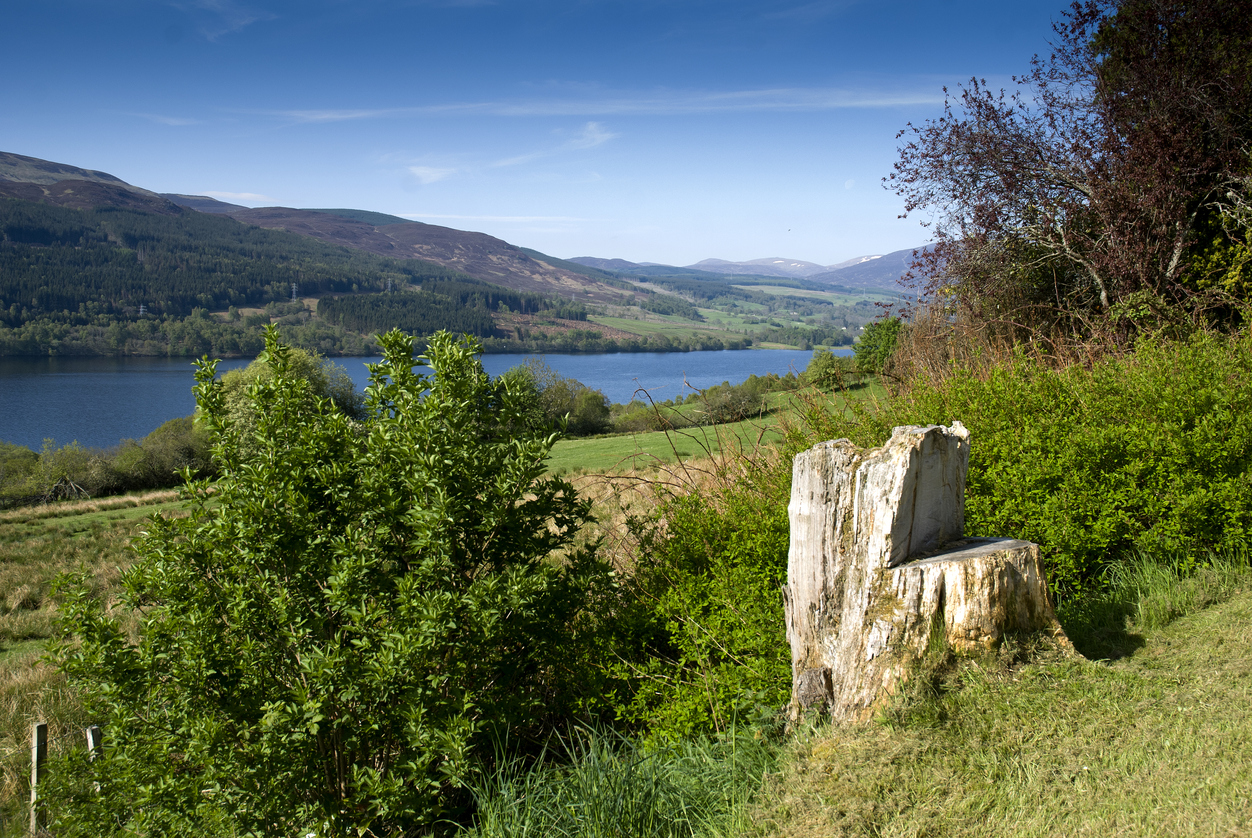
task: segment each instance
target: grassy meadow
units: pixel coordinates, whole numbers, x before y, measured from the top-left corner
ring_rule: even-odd
[[[576,727],[551,748],[560,758],[539,767],[504,757],[472,789],[479,816],[455,829],[478,838],[501,836],[897,836],[1252,835],[1252,571],[1246,552],[1230,551],[1179,557],[1147,553],[1121,563],[1096,593],[1065,599],[1058,615],[1081,656],[1046,654],[1010,645],[995,657],[963,659],[917,678],[875,721],[861,726],[803,725],[785,735],[776,722],[679,740],[641,740]],[[151,514],[177,514],[179,503],[172,491],[66,503],[0,512],[0,836],[25,830],[30,723],[47,719],[54,752],[82,747],[84,714],[60,675],[42,658],[54,631],[53,578],[65,571],[85,571],[102,600],[114,599],[129,545]],[[673,483],[697,491],[721,463],[740,457],[775,460],[805,427],[816,401],[828,415],[852,421],[883,409],[892,396],[872,383],[833,396],[804,391],[770,393],[759,417],[727,425],[563,440],[552,451],[549,466],[594,500],[606,549],[629,561],[629,546],[613,539],[629,503],[647,502],[647,489],[689,469]],[[621,477],[638,492],[624,501]]]
[[[166,491],[96,500],[59,503],[0,512],[0,662],[0,812],[10,830],[26,816],[23,801],[29,798],[30,726],[35,721],[47,721],[52,750],[80,746],[83,740],[82,725],[89,723],[61,675],[42,659],[55,630],[54,580],[60,573],[84,571],[91,577],[93,589],[106,601],[114,595],[122,569],[130,564],[128,546],[148,515],[177,510],[177,492]]]

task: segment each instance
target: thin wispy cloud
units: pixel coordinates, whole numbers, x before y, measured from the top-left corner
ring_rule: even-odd
[[[881,90],[850,88],[784,88],[726,91],[664,91],[653,93],[610,94],[599,97],[549,98],[503,101],[449,103],[421,106],[367,109],[312,109],[267,111],[268,115],[305,123],[313,123],[423,116],[481,115],[520,116],[690,115],[735,112],[793,112],[847,109],[864,109],[943,104],[943,97],[934,83],[930,82],[919,90]]]
[[[586,123],[567,139],[543,148],[492,160],[474,159],[459,155],[455,157],[417,162],[396,159],[396,155],[385,155],[382,162],[391,164],[401,162],[403,175],[423,186],[433,184],[454,177],[482,175],[493,170],[516,167],[542,160],[558,158],[600,146],[619,136],[601,123],[592,121]]]
[[[447,178],[457,173],[458,169],[454,168],[445,168],[415,165],[407,167],[409,173],[413,175],[421,184],[427,184],[434,183]]]
[[[620,135],[608,130],[599,122],[587,122],[577,136],[553,148],[540,150],[495,161],[488,166],[492,169],[520,165],[560,154],[564,152],[594,148],[607,142]]]
[[[215,41],[224,35],[241,30],[254,23],[276,19],[277,15],[265,10],[253,8],[231,0],[177,0],[170,4],[196,18],[201,34],[209,41]]]
[[[615,138],[619,135],[606,129],[601,123],[592,121],[585,124],[579,136],[565,144],[564,148],[573,149],[589,149],[603,144]]]

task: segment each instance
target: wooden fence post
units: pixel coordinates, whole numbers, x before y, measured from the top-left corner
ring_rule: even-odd
[[[93,761],[100,756],[103,742],[103,734],[101,728],[97,725],[91,725],[85,729],[89,759]]]
[[[88,756],[89,760],[94,762],[102,754],[103,736],[102,729],[97,725],[90,725],[86,729]],[[92,784],[96,793],[100,792],[101,787],[99,781]]]
[[[47,755],[48,740],[46,723],[33,723],[31,742],[30,818],[30,835],[37,835],[41,828],[46,825],[46,813],[38,800],[38,786],[42,778]]]

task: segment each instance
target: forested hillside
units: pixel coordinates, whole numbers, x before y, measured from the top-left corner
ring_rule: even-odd
[[[4,324],[14,328],[31,320],[48,319],[84,323],[96,314],[131,316],[143,305],[150,314],[186,316],[195,308],[219,309],[231,306],[253,306],[291,297],[293,282],[301,295],[385,289],[388,281],[406,283],[459,277],[458,272],[417,260],[391,260],[283,232],[241,224],[227,217],[191,212],[170,216],[106,208],[75,210],[12,199],[0,201],[0,315]]]
[[[513,291],[486,284],[439,265],[415,259],[391,259],[291,233],[244,224],[224,216],[187,211],[166,215],[107,207],[75,209],[16,199],[0,199],[0,355],[61,354],[252,354],[262,347],[260,327],[277,319],[296,344],[328,354],[367,354],[372,348],[368,335],[398,326],[418,335],[448,329],[490,339],[494,333],[493,312],[543,313],[550,318],[586,320],[586,308],[537,294]],[[340,295],[316,307],[321,318],[312,318],[302,302],[291,302],[293,295],[302,298]]]
[[[442,329],[478,337],[490,337],[496,332],[492,312],[499,311],[527,314],[547,314],[552,317],[570,320],[586,320],[587,313],[584,307],[570,303],[556,303],[541,295],[516,292],[473,281],[444,280],[424,283],[420,290],[405,294],[377,294],[323,297],[317,304],[317,316],[327,323],[357,332],[377,332],[397,327],[412,334],[429,334]]]

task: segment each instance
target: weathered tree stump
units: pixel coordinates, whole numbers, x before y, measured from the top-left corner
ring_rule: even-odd
[[[900,687],[936,644],[960,653],[995,649],[1007,634],[1046,633],[1062,648],[1071,648],[1055,616],[1040,567],[1038,545],[1013,539],[964,538],[964,489],[969,456],[969,433],[958,421],[950,427],[897,427],[884,447],[864,451],[845,439],[822,443],[795,457],[790,507],[791,536],[785,606],[793,670],[792,717],[810,708],[829,713],[834,720],[863,720]]]

